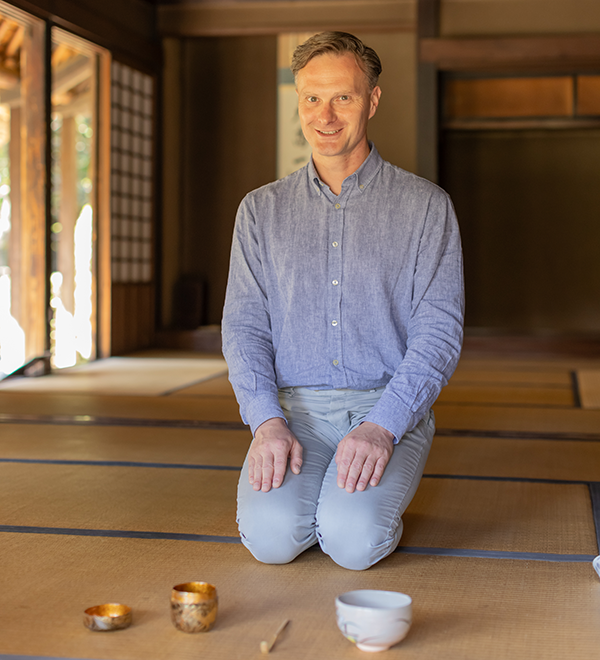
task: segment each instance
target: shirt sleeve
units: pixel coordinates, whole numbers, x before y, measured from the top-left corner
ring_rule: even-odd
[[[232,245],[229,275],[222,324],[223,353],[229,367],[229,378],[237,398],[244,423],[249,424],[253,435],[258,426],[268,419],[276,417],[285,418],[278,401],[278,391],[274,366],[274,353],[266,285],[263,274],[261,243],[251,196],[247,196],[242,202],[237,213]]]
[[[396,443],[407,432],[411,431],[426,414],[451,376],[458,362],[463,341],[464,291],[462,251],[458,225],[451,201],[444,192],[436,188],[430,198],[421,235],[412,286],[412,300],[408,330],[407,349],[403,359],[379,400],[364,420],[381,425],[394,434]]]

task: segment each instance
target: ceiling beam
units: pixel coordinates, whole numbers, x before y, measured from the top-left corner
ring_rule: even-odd
[[[158,7],[158,30],[161,35],[175,37],[228,36],[252,34],[259,35],[293,32],[316,31],[331,29],[340,30],[359,30],[414,31],[416,27],[416,0],[326,0],[316,3],[310,0],[265,0],[257,2],[204,2],[196,4],[171,4]]]

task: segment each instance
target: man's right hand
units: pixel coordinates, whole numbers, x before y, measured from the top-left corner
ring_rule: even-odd
[[[294,474],[299,474],[302,463],[302,447],[283,419],[279,418],[271,418],[263,423],[256,429],[255,436],[248,453],[248,459],[249,481],[255,491],[267,492],[272,488],[277,488],[283,483],[289,456],[291,469]]]

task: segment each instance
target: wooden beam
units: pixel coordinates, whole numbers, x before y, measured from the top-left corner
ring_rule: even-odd
[[[158,31],[163,36],[183,37],[241,35],[246,34],[276,34],[282,32],[316,31],[329,29],[342,30],[372,30],[413,31],[416,26],[415,0],[326,0],[316,3],[310,0],[280,0],[266,1],[236,3],[206,2],[195,4],[184,3],[159,6],[158,11]]]
[[[417,174],[437,183],[438,172],[438,70],[435,62],[425,62],[422,59],[418,61],[417,92]],[[418,30],[419,44],[425,39],[431,39],[437,37],[439,28],[440,0],[418,0]]]
[[[25,33],[23,48],[26,55],[23,59],[21,88],[24,100],[21,110],[21,284],[21,311],[26,341],[26,360],[44,354],[46,347],[46,178],[45,76],[44,62],[45,52],[45,25],[40,21],[33,21]]]
[[[95,229],[97,233],[96,248],[96,265],[95,290],[96,320],[95,335],[96,357],[105,359],[111,355],[111,303],[112,294],[111,271],[111,196],[110,191],[111,123],[111,59],[109,53],[102,53],[98,55],[97,80],[97,109],[94,119],[97,132],[97,147],[96,170],[97,177],[96,196],[96,218]]]
[[[441,70],[467,70],[471,71],[500,69],[523,70],[543,69],[561,71],[569,69],[596,68],[600,67],[600,35],[570,35],[564,36],[515,37],[497,38],[425,38],[420,41],[419,52],[420,62],[434,64]]]

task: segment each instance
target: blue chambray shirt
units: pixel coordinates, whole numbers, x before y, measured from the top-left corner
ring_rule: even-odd
[[[457,221],[449,196],[436,186],[383,160],[372,143],[370,154],[357,171],[345,179],[338,197],[319,178],[312,161],[297,172],[249,193],[239,207],[234,232],[222,330],[224,354],[243,420],[254,430],[267,419],[284,416],[278,401],[278,388],[289,387],[366,390],[386,386],[385,391],[365,420],[378,424],[400,438],[423,418],[456,368],[462,344],[464,305],[462,253]]]

